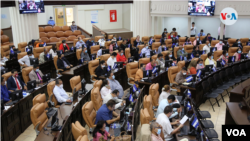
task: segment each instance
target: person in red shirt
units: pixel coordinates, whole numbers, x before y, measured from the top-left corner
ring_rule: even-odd
[[[123,65],[126,65],[127,61],[127,60],[124,54],[122,49],[120,49],[119,48],[118,53],[116,57],[117,62],[123,62]]]
[[[70,50],[68,45],[66,44],[66,40],[62,40],[62,42],[59,47],[59,50],[62,50],[63,52],[64,53],[69,51]]]

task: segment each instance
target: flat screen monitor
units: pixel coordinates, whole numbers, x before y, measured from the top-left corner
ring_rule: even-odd
[[[115,62],[116,66],[116,68],[123,68],[123,62]]]
[[[228,60],[228,64],[229,63],[235,62],[235,59],[237,57],[235,56],[229,56]],[[232,59],[233,57],[234,59]],[[232,60],[233,60],[234,60],[233,62]]]
[[[22,90],[18,90],[10,93],[10,98],[11,96],[12,101],[19,100],[23,98]]]
[[[30,90],[34,90],[32,89],[36,88],[36,80],[32,80],[32,81],[27,82],[27,89]]]
[[[166,69],[167,67],[171,67],[173,62],[173,60],[165,60],[165,65]]]
[[[241,59],[247,59],[248,57],[247,58],[247,53],[242,53],[241,55]]]
[[[207,72],[211,72],[213,67],[215,66],[213,65],[206,65],[205,68],[206,73]]]
[[[109,54],[109,49],[102,49],[102,55],[107,54]]]
[[[38,59],[39,58],[30,58],[30,65],[39,64]]]
[[[46,73],[48,74],[43,75],[42,80],[43,78],[43,83],[45,83],[49,81],[51,77],[51,74],[50,73]]]
[[[215,52],[216,50],[217,52],[217,47],[211,47],[210,50],[211,53]]]
[[[32,0],[28,1],[20,0],[22,1],[18,1],[19,6],[18,4],[20,14],[38,13],[44,13],[45,11],[44,5],[44,1],[42,0]],[[60,18],[60,16],[63,17],[63,13],[59,13],[58,18]]]
[[[152,70],[147,70],[143,71],[143,78],[150,77],[152,76]]]
[[[46,61],[54,60],[52,58],[52,54],[48,54],[50,55],[44,55],[45,62]]]
[[[8,68],[4,68],[6,69],[1,69],[1,75],[2,75],[8,72]]]
[[[129,57],[128,59],[128,63],[133,62],[134,62],[134,57]]]
[[[214,16],[215,8],[215,0],[207,0],[203,1],[199,0],[189,0],[188,3],[188,15],[195,16]]]
[[[57,55],[62,54],[63,54],[62,50],[57,51],[59,50],[55,51],[57,52]]]

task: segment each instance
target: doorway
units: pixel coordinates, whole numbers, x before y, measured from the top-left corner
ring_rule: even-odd
[[[74,19],[75,10],[74,12],[74,7],[54,7],[54,11],[56,26],[62,26],[66,25],[68,26],[72,25],[72,21],[74,21],[75,17]]]

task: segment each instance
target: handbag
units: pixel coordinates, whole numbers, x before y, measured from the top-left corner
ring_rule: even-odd
[[[115,137],[115,141],[131,141],[131,135],[126,135],[128,134],[124,135],[126,134],[122,135],[120,135],[124,132],[127,133],[124,131],[122,132],[121,132],[119,136]]]
[[[101,136],[99,139],[99,141],[106,141],[104,138],[104,136]]]

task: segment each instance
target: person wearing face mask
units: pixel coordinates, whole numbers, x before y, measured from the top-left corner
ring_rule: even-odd
[[[110,54],[114,52],[113,51],[116,46],[116,42],[112,41],[109,47],[109,52]]]
[[[162,45],[160,46],[159,46],[158,50],[158,54],[162,52],[162,51],[166,51],[167,50],[166,43],[164,42],[160,44]]]
[[[165,57],[165,60],[174,60],[172,61],[176,60],[176,59],[170,50]]]
[[[85,43],[80,36],[79,38],[78,36],[78,41],[75,46],[77,49],[81,49],[83,46],[87,47]]]
[[[187,68],[185,67],[183,67],[181,71],[177,73],[175,80],[178,84],[182,84],[182,83],[186,82],[187,72]]]
[[[19,75],[18,77],[18,73],[17,70],[14,69],[11,71],[12,75],[12,76],[7,79],[7,82],[8,90],[16,91],[17,90],[21,90],[23,89],[27,90],[27,88],[25,84],[21,79]]]
[[[109,65],[112,69],[115,63],[116,62],[117,62],[116,58],[117,54],[116,52],[113,52],[107,61],[108,67]]]
[[[226,50],[223,50],[223,52],[221,56],[216,60],[218,61],[222,61],[223,59],[226,63],[227,65],[228,61],[228,54]]]
[[[115,105],[115,109],[116,109],[123,106],[125,103],[122,99],[118,99],[119,93],[120,92],[116,89],[111,92],[113,93],[110,93],[103,97],[103,104],[106,104],[109,100],[113,99],[117,104]]]
[[[210,33],[207,33],[207,35],[202,41],[203,44],[207,42],[205,41],[207,41],[211,42],[212,38]]]
[[[134,47],[138,47],[136,46],[139,45],[141,41],[140,42],[140,37],[141,36],[137,35],[136,40],[134,42]]]
[[[190,37],[195,37],[196,33],[196,29],[195,24],[196,23],[192,22],[192,25],[190,29],[191,30],[190,35]]]
[[[18,61],[21,65],[21,67],[27,67],[31,66],[30,63],[30,58],[34,58],[34,57],[31,51],[27,52],[27,55],[26,55],[18,60]]]
[[[175,32],[171,32],[168,37],[168,39],[171,39],[176,37],[174,33]]]
[[[204,50],[206,54],[210,53],[210,47],[211,49],[210,42],[211,41],[206,41],[206,44],[203,48],[203,52]]]
[[[178,59],[181,55],[185,60],[185,56],[186,58],[188,54],[184,49],[183,46],[180,46],[178,51],[177,52],[177,57]]]
[[[238,47],[242,49],[243,47],[243,46],[240,40],[238,38],[235,43],[234,43],[232,47]]]
[[[193,40],[193,45],[196,46],[200,45],[200,41],[198,36],[197,35],[194,41]]]
[[[107,131],[109,131],[109,127],[106,126],[106,122],[103,120],[101,120],[97,122],[96,126],[93,131],[93,141],[100,141],[98,140],[103,141],[108,141],[109,139],[110,138],[111,138],[110,141],[114,141],[115,139],[115,137],[110,135],[111,134]],[[102,138],[104,139],[101,139]]]
[[[162,131],[164,135],[164,140],[167,141],[176,141],[176,139],[174,135],[175,134],[185,125],[181,124],[176,128],[174,129],[173,130],[172,125],[177,125],[179,124],[179,120],[177,120],[174,122],[170,122],[169,118],[173,113],[173,107],[171,106],[166,106],[164,109],[163,113],[159,114],[156,120],[156,122],[162,126]]]
[[[54,26],[55,24],[55,22],[51,16],[49,22],[48,20],[48,25]]]
[[[168,33],[166,28],[164,28],[164,30],[162,34],[162,38],[164,38],[166,33]]]
[[[112,72],[107,74],[109,75],[107,76],[108,78],[107,79],[109,82],[110,87],[112,91],[116,89],[120,92],[119,93],[118,98],[122,98],[124,94],[124,92],[123,88],[120,84],[115,78],[115,76]]]
[[[75,25],[75,21],[72,21],[72,25],[69,27],[71,27],[71,31],[74,32],[76,29],[77,31],[77,25]]]
[[[184,42],[183,46],[191,44],[192,46],[192,42],[191,42],[189,37],[186,37],[185,44]]]
[[[68,45],[66,44],[66,40],[62,40],[62,42],[59,47],[59,50],[62,50],[63,52],[64,53],[69,51],[70,50]]]
[[[110,40],[116,42],[117,40],[116,36],[118,35],[114,35],[112,39]]]
[[[43,46],[44,43],[40,38],[39,41],[36,45],[36,48],[42,46]]]
[[[59,103],[72,102],[69,98],[68,94],[66,92],[63,88],[63,83],[61,79],[57,79],[56,78],[55,83],[56,84],[53,90],[53,93],[56,98],[58,102]]]
[[[52,54],[52,58],[55,58],[53,57],[57,56],[57,51],[56,53],[57,48],[56,45],[52,45],[52,49],[50,49],[49,54]]]
[[[162,127],[156,122],[151,122],[150,126],[151,134],[151,141],[163,141],[164,137],[164,135],[162,131]]]
[[[197,72],[196,71],[197,61],[195,60],[191,60],[191,61],[188,67],[188,73],[191,74],[196,74]]]
[[[205,61],[205,65],[214,65],[215,68],[217,64],[217,63],[213,58],[212,54],[210,51],[207,55],[207,59]]]
[[[119,48],[118,53],[116,57],[117,62],[123,62],[123,65],[126,65],[127,61],[127,60],[124,54],[122,49],[120,49]]]
[[[96,79],[100,80],[100,78],[99,77],[103,75],[105,75],[104,69],[105,65],[105,61],[103,60],[101,60],[98,67],[95,69],[95,75],[97,76]]]
[[[90,61],[90,59],[89,55],[87,51],[87,48],[85,46],[82,50],[81,55],[81,61]]]
[[[154,66],[155,68],[156,64],[157,66],[158,64],[155,59],[150,58],[151,61],[146,65],[145,70],[152,70]]]
[[[170,86],[168,85],[164,85],[162,89],[162,91],[159,97],[158,103],[160,103],[163,99],[167,99],[170,94],[171,90],[170,91]]]
[[[29,42],[27,46],[25,47],[25,51],[28,52],[30,51],[33,52],[33,47],[32,42]]]
[[[233,56],[235,56],[235,62],[240,61],[241,57],[242,50],[240,49],[242,48],[238,48],[236,52],[235,52]]]
[[[224,44],[222,39],[220,39],[219,43],[218,43],[214,46],[217,47],[217,50],[222,50],[222,49],[225,44]]]
[[[143,77],[143,72],[145,69],[145,64],[141,63],[140,66],[140,70],[139,68],[136,72],[135,79],[134,81],[140,81]]]
[[[45,61],[45,56],[48,60],[50,58],[47,58],[51,56],[48,54],[48,49],[46,48],[45,47],[44,52],[42,52],[39,56],[39,64],[46,62]],[[48,56],[47,57],[47,55],[48,55]]]
[[[160,68],[163,69],[164,69],[165,65],[165,60],[163,59],[163,55],[161,53],[157,55],[157,57],[156,61],[159,66],[160,64]]]
[[[203,29],[202,30],[201,28],[200,33],[197,34],[198,37],[203,36],[205,36],[205,32],[204,34]]]
[[[149,46],[148,47],[148,43],[145,43],[145,47],[141,50],[141,54],[145,54],[145,57],[150,58],[150,52],[151,50]]]
[[[58,56],[57,65],[58,69],[62,69],[64,71],[68,69],[71,69],[69,68],[74,66],[70,64],[68,60],[64,57],[64,54],[59,54]]]
[[[105,40],[103,36],[98,40],[100,46],[105,46]]]
[[[197,62],[196,70],[197,69],[198,70],[199,69],[203,69],[204,67],[203,61],[200,57]]]
[[[38,64],[34,64],[33,69],[29,74],[30,81],[36,80],[37,85],[38,84],[43,82],[42,81],[43,74],[39,69],[39,65]]]
[[[10,99],[10,92],[7,88],[5,79],[2,77],[1,78],[1,101],[2,99],[4,103],[8,102]]]
[[[197,46],[193,48],[195,49],[192,51],[193,56],[197,58],[199,58],[200,54],[199,53],[199,47]]]
[[[111,93],[112,91],[110,87],[109,82],[108,80],[104,79],[103,82],[102,87],[100,92],[102,99],[107,95]]]

